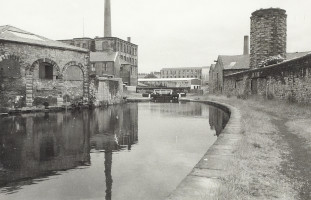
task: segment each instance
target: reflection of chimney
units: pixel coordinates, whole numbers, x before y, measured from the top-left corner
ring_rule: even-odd
[[[111,31],[111,11],[110,0],[105,0],[105,4],[104,17],[104,37],[110,37],[112,36]]]
[[[246,35],[244,37],[244,51],[243,55],[249,55],[249,37],[250,36]]]
[[[131,42],[131,37],[127,37],[127,41],[130,42]]]

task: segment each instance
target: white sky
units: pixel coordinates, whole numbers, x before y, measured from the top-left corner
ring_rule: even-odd
[[[287,52],[311,51],[311,0],[111,0],[112,12],[112,35],[126,40],[127,35],[132,37],[132,42],[139,45],[139,72],[159,71],[162,67],[187,67],[208,66],[216,60],[218,55],[237,55],[243,53],[243,35],[249,35],[250,29],[250,17],[252,12],[261,8],[279,7],[285,9],[288,15],[287,22]],[[8,24],[51,39],[67,39],[83,36],[83,17],[85,26],[85,37],[103,36],[104,6],[104,0],[0,0],[1,5],[0,20],[0,25]]]

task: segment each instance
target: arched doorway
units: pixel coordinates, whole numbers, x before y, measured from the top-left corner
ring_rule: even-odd
[[[62,92],[63,96],[63,101],[65,102],[78,103],[87,100],[88,94],[87,72],[83,65],[74,61],[73,61],[66,64],[63,69],[62,74],[64,85]]]
[[[26,84],[25,75],[25,68],[23,62],[21,62],[18,56],[5,54],[7,55],[1,56],[0,57],[0,108],[3,107],[20,108],[26,106],[26,93],[25,82]]]
[[[55,62],[50,59],[44,58],[45,59],[40,59],[34,62],[30,67],[29,72],[26,78],[27,80],[27,87],[32,88],[32,93],[27,93],[27,106],[33,106],[31,105],[38,106],[45,104],[43,103],[48,103],[48,105],[52,105],[54,106],[58,104],[58,99],[61,95],[61,87],[62,89],[61,81],[61,77],[60,70],[59,66]]]

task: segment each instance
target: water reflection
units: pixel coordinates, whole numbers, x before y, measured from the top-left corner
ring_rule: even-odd
[[[16,181],[34,177],[38,177],[53,174],[57,171],[69,169],[83,165],[89,165],[90,161],[89,148],[90,150],[89,140],[90,136],[87,130],[89,125],[86,114],[69,114],[55,113],[53,114],[43,113],[41,114],[29,114],[25,115],[8,117],[1,120],[0,149],[0,185],[5,185]],[[28,184],[33,182],[31,180],[25,183]]]
[[[229,120],[229,114],[226,112],[222,110],[212,106],[210,106],[209,109],[209,122],[211,129],[216,131],[216,135],[219,136],[222,131],[225,127],[227,123]]]
[[[8,199],[55,199],[55,197],[46,195],[41,192],[51,188],[59,195],[57,199],[139,199],[162,199],[170,193],[204,154],[208,146],[216,140],[214,133],[218,135],[229,118],[226,113],[216,108],[197,103],[163,104],[144,103],[113,106],[103,109],[87,110],[63,113],[48,113],[24,114],[17,116],[11,116],[0,119],[0,200],[3,195]],[[138,138],[138,117],[140,122],[140,138]],[[208,116],[210,126],[206,123]],[[211,132],[210,127],[215,130]]]
[[[106,199],[111,199],[112,178],[111,174],[112,160],[112,152],[126,149],[131,151],[131,146],[138,142],[138,114],[137,103],[124,106],[116,106],[105,109],[100,109],[92,111],[85,110],[76,112],[23,114],[19,116],[12,116],[0,119],[0,126],[1,130],[0,137],[0,186],[5,188],[1,191],[11,192],[20,189],[22,185],[28,185],[34,183],[33,179],[41,179],[48,176],[57,175],[57,171],[62,171],[75,168],[79,166],[88,166],[91,164],[90,157],[90,152],[101,151],[105,151]]]

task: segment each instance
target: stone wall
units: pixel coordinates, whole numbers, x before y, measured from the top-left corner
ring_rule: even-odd
[[[69,67],[73,66],[77,66],[83,75],[83,85],[81,89],[83,92],[83,96],[84,100],[88,100],[88,71],[87,69],[89,64],[88,59],[88,51],[76,51],[64,49],[18,43],[12,42],[0,41],[0,62],[14,61],[1,66],[5,68],[10,67],[18,74],[17,78],[13,76],[7,77],[2,82],[1,88],[0,99],[8,98],[13,100],[17,98],[17,96],[23,96],[25,99],[25,103],[19,107],[28,106],[33,106],[34,98],[39,97],[46,98],[50,96],[56,99],[58,103],[62,104],[62,98],[65,93],[64,88],[64,81],[63,77]],[[53,69],[53,78],[46,80],[40,78],[39,69],[41,63],[49,64]],[[0,101],[0,107],[8,107],[2,103]],[[81,87],[81,81],[77,84]],[[18,94],[15,92],[20,91]]]
[[[252,13],[251,20],[250,48],[250,68],[257,68],[259,63],[264,60],[271,56],[275,56],[280,55],[285,58],[286,54],[286,40],[287,36],[286,29],[287,31],[286,17],[287,19],[286,11],[282,9],[272,8],[264,9],[258,10]]]
[[[120,78],[109,78],[99,77],[98,80],[94,80],[97,82],[94,85],[94,95],[95,99],[94,100],[94,104],[97,106],[104,106],[109,105],[122,103],[123,101],[123,95],[122,97],[123,91],[123,86],[122,79]]]
[[[281,63],[258,69],[254,69],[234,74],[228,75],[224,77],[224,93],[228,95],[234,95],[239,96],[245,98],[251,95],[261,95],[266,98],[270,99],[274,98],[291,102],[306,103],[311,103],[311,54]]]

